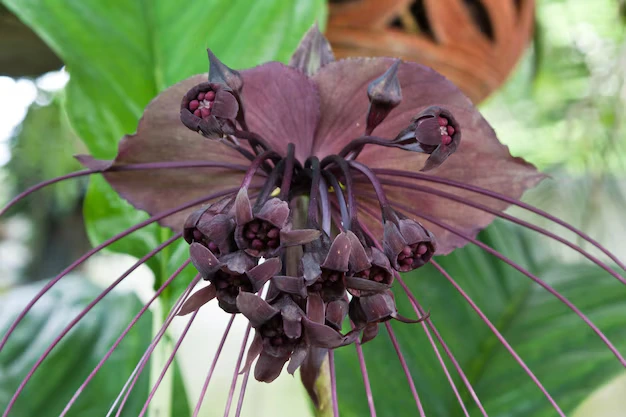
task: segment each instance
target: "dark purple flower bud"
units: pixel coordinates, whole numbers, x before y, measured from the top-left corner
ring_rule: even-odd
[[[385,221],[384,226],[383,248],[385,253],[389,259],[393,268],[399,271],[404,272],[412,270],[422,266],[431,259],[436,250],[436,245],[434,236],[418,222],[410,219],[400,219],[395,222],[390,220]]]
[[[221,84],[227,86],[237,98],[240,95],[243,87],[243,78],[239,72],[228,67],[217,58],[209,48],[207,50],[209,61],[209,82],[215,84]]]
[[[369,84],[367,92],[370,102],[366,120],[366,129],[365,134],[370,135],[375,128],[380,124],[395,107],[399,105],[402,99],[402,94],[400,84],[397,75],[398,68],[401,62],[400,60],[396,60],[388,70],[378,78],[373,81]]]
[[[301,41],[298,47],[290,59],[289,66],[296,68],[309,76],[313,75],[322,67],[335,60],[332,50],[328,41],[320,31],[318,25],[314,24],[304,36]]]
[[[223,256],[220,260],[220,268],[207,278],[216,288],[216,294],[220,307],[225,311],[229,313],[239,313],[236,300],[240,292],[248,292],[252,293],[256,292],[281,269],[281,261],[277,258],[268,259],[264,263],[257,265],[257,260],[242,251],[237,251]]]
[[[225,198],[217,202],[203,207],[191,213],[186,220],[184,225],[183,236],[186,241],[190,244],[193,242],[200,242],[203,238],[196,229],[197,225],[201,222],[207,222],[217,215],[223,213],[227,213],[233,202],[233,198]]]
[[[230,131],[229,123],[237,117],[239,110],[238,102],[232,92],[226,89],[222,85],[207,82],[198,85],[194,87],[186,93],[181,102],[180,113],[181,120],[186,127],[194,131],[202,133],[205,137],[213,139],[222,137],[225,132]]]
[[[353,297],[349,305],[349,316],[354,324],[356,329],[365,329],[361,343],[364,343],[372,339],[379,330],[372,328],[379,323],[394,319],[407,323],[418,323],[424,320],[427,316],[423,319],[413,320],[400,315],[397,310],[393,294],[389,289],[387,291],[363,297]]]
[[[393,142],[401,146],[401,148],[410,151],[426,153],[430,155],[421,171],[426,171],[435,168],[443,163],[457,149],[461,139],[461,131],[458,124],[452,115],[448,110],[435,106],[426,109],[413,119],[409,126],[397,135]]]
[[[305,244],[318,238],[321,234],[318,230],[307,229],[291,230],[291,226],[288,221],[290,213],[288,203],[277,198],[268,199],[259,209],[253,211],[246,188],[242,188],[238,194],[235,203],[235,213],[236,219],[235,240],[238,247],[253,256],[258,257],[276,253],[283,247]]]
[[[289,372],[293,373],[303,362],[310,346],[333,348],[345,345],[354,341],[356,337],[354,333],[344,336],[332,328],[309,319],[295,302],[289,297],[281,297],[271,304],[255,295],[242,292],[237,298],[237,305],[240,311],[249,319],[251,324],[256,330],[255,338],[260,338],[263,346],[259,350],[259,341],[252,344],[246,364],[251,364],[254,359],[251,355],[260,355],[255,368],[255,378],[260,381],[270,382],[278,376],[287,361],[292,358],[289,368]]]
[[[309,293],[319,293],[324,301],[327,302],[340,299],[344,297],[346,289],[345,276],[349,266],[351,243],[349,238],[345,232],[337,235],[328,249],[324,260],[321,264],[317,263],[322,255],[322,251],[308,255],[305,253],[302,260],[302,264],[304,272],[304,276],[308,286]],[[319,274],[315,275],[318,270]]]
[[[388,257],[383,252],[376,248],[374,247],[369,249],[371,262],[371,266],[369,268],[359,271],[354,274],[354,279],[360,279],[370,281],[368,282],[379,284],[379,288],[385,290],[389,288],[393,283],[394,279],[393,272]],[[369,294],[364,288],[366,286],[361,286],[361,289],[356,289],[357,285],[352,282],[347,282],[348,290],[353,296],[361,296]]]

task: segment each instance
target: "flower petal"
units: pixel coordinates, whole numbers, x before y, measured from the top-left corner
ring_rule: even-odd
[[[280,238],[281,246],[285,247],[296,246],[306,244],[311,242],[319,238],[321,234],[320,230],[310,229],[297,229],[295,230],[281,230],[280,234]]]
[[[261,337],[258,332],[255,332],[255,335],[251,344],[248,350],[245,364],[241,369],[239,373],[241,374],[249,370],[254,360],[258,357],[261,352],[263,348],[263,341]]]
[[[168,88],[155,98],[146,108],[135,134],[125,136],[119,144],[118,153],[111,165],[112,169],[121,165],[142,163],[198,161],[241,165],[242,169],[220,168],[181,168],[129,171],[119,172],[107,171],[104,175],[107,180],[118,193],[135,207],[153,214],[173,208],[184,203],[223,189],[239,186],[243,177],[243,168],[250,162],[235,150],[217,141],[206,139],[184,126],[180,119],[180,103],[183,96],[194,86],[206,81],[206,75],[197,75]],[[159,224],[180,230],[186,218],[196,208],[191,208],[160,220]],[[98,162],[83,161],[88,166]],[[104,162],[100,161],[98,165],[103,166]]]
[[[272,278],[272,282],[278,290],[291,294],[299,295],[304,298],[308,297],[305,283],[303,277],[281,276],[275,276]]]
[[[248,319],[253,327],[257,328],[278,314],[280,311],[273,307],[260,297],[251,293],[244,292],[240,292],[237,298],[237,307]]]
[[[246,273],[252,285],[254,291],[257,292],[262,288],[265,283],[275,275],[281,271],[282,264],[279,258],[271,258],[266,260],[262,263],[258,265],[251,269]]]
[[[314,322],[303,316],[302,321],[309,342],[313,346],[328,348],[335,348],[352,343],[358,337],[353,334],[345,336],[341,335],[340,333],[328,326]]]
[[[256,380],[263,382],[271,382],[279,376],[285,364],[289,358],[289,356],[279,357],[272,356],[264,352],[263,351],[260,355],[255,367],[254,375]]]
[[[324,262],[321,266],[324,268],[336,271],[340,271],[344,272],[348,270],[351,244],[347,234],[342,232],[335,237]]]
[[[467,98],[450,82],[434,71],[418,64],[401,63],[398,75],[404,99],[375,130],[377,136],[392,139],[410,123],[412,118],[429,106],[436,105],[450,111],[460,126],[464,138],[455,153],[440,166],[432,170],[428,174],[486,188],[518,199],[525,190],[537,184],[544,176],[537,172],[534,167],[521,159],[512,157],[507,148],[498,141],[493,130]],[[314,154],[320,158],[337,152],[355,138],[363,134],[368,106],[367,89],[368,83],[383,74],[394,61],[389,58],[349,59],[328,64],[313,77],[320,92],[322,114],[314,145]],[[436,217],[472,236],[493,221],[493,216],[437,196],[404,188],[384,187],[390,203],[400,202],[415,207],[426,214]],[[371,168],[382,168],[419,172],[428,155],[387,148],[383,151],[378,147],[370,145],[365,147],[357,159]],[[437,237],[439,254],[449,253],[452,249],[465,245],[467,241],[425,221],[424,225]],[[441,190],[452,190],[456,195],[486,204],[497,210],[503,210],[507,204],[462,190],[419,182]],[[368,221],[367,216],[362,216],[368,227],[379,239],[383,232],[379,221]],[[369,184],[359,182],[355,184],[355,193],[372,190]],[[367,199],[370,208],[378,211],[378,201]],[[411,219],[416,216],[406,213]]]
[[[244,82],[242,97],[246,112],[245,117],[250,130],[262,136],[274,150],[285,156],[288,142],[293,142],[295,146],[296,157],[303,163],[310,154],[320,114],[319,94],[314,83],[304,74],[298,70],[276,62],[272,62],[241,72]]]
[[[320,295],[315,293],[309,295],[307,299],[306,314],[308,319],[316,323],[323,324],[325,320],[324,303]]]
[[[190,245],[190,256],[193,264],[201,275],[206,279],[213,275],[220,266],[220,262],[210,250],[201,244],[195,242]]]
[[[287,370],[289,374],[293,375],[295,372],[302,364],[306,358],[309,351],[308,345],[302,343],[297,345],[292,354]]]
[[[205,304],[212,300],[216,295],[216,288],[212,284],[201,289],[193,294],[186,300],[181,309],[177,315],[179,316],[183,316],[193,312],[197,310]]]

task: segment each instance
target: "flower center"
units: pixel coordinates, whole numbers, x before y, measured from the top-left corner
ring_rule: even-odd
[[[443,116],[439,116],[437,120],[438,121],[442,144],[445,145],[449,145],[452,141],[452,136],[456,130],[449,124],[449,120]]]
[[[215,98],[215,91],[209,91],[205,92],[199,92],[195,99],[190,101],[188,107],[189,110],[196,116],[202,118],[208,118],[211,114],[211,110],[213,106]]]
[[[255,219],[245,225],[243,234],[245,239],[248,241],[249,247],[255,250],[262,251],[270,249],[277,249],[280,245],[280,229],[266,221]]]
[[[414,264],[419,262],[424,255],[428,253],[428,248],[426,244],[422,243],[416,243],[411,245],[407,245],[398,256],[397,259],[400,266],[400,271],[409,271],[415,268]]]

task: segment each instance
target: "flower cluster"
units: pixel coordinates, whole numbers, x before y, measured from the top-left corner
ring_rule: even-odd
[[[412,323],[421,321],[434,349],[438,353],[430,328],[471,393],[471,385],[435,327],[400,275],[431,263],[464,297],[561,415],[558,405],[496,328],[454,280],[432,257],[447,253],[470,242],[499,258],[546,289],[594,330],[624,367],[626,361],[603,333],[580,310],[548,284],[474,237],[497,215],[569,245],[625,284],[624,278],[582,248],[539,227],[501,212],[512,203],[559,223],[600,249],[622,268],[626,268],[615,256],[578,230],[518,200],[522,193],[544,177],[522,159],[512,157],[471,103],[448,80],[428,68],[392,58],[335,60],[326,40],[315,27],[307,33],[288,66],[274,62],[239,72],[229,69],[209,51],[210,73],[189,78],[165,90],[148,106],[135,134],[124,137],[114,161],[99,161],[89,157],[78,157],[88,169],[39,184],[13,199],[0,215],[27,195],[45,185],[84,175],[102,174],[113,188],[136,208],[147,211],[152,216],[93,249],[49,282],[18,316],[0,342],[0,352],[19,323],[50,288],[90,256],[136,230],[157,221],[177,234],[148,253],[77,315],[34,364],[11,399],[4,415],[9,413],[32,375],[60,341],[101,299],[136,268],[182,236],[189,245],[190,256],[156,292],[65,406],[64,415],[136,321],[190,262],[200,273],[182,294],[133,374],[130,390],[175,315],[193,314],[160,377],[165,373],[200,307],[214,299],[226,313],[245,316],[256,332],[242,370],[247,372],[255,361],[254,376],[261,381],[272,382],[286,366],[291,374],[299,368],[306,389],[316,399],[315,383],[324,358],[328,356],[333,384],[332,350],[354,342],[360,355],[360,345],[375,338],[383,322],[408,378],[412,378],[389,323],[391,319]],[[416,320],[399,314],[392,287],[397,280],[413,304]],[[200,277],[210,284],[191,294]],[[145,402],[143,414],[157,389],[160,378]],[[234,375],[227,407],[227,415],[237,379]],[[220,352],[219,348],[205,384],[206,388]],[[361,359],[361,370],[368,390],[367,372]],[[243,361],[246,333],[237,368]],[[417,407],[421,410],[417,390],[413,392]],[[336,395],[333,399],[334,415],[338,416]],[[444,361],[439,357],[443,370],[449,375]],[[231,328],[228,324],[221,346]],[[477,397],[476,405],[485,413]]]
[[[372,133],[401,102],[402,92],[397,75],[400,61],[396,60],[381,76],[370,82],[367,92],[370,107],[364,117],[366,130],[336,154],[330,154],[321,160],[313,155],[302,161],[296,159],[297,147],[292,142],[284,155],[248,127],[244,110],[247,104],[242,91],[247,82],[239,73],[228,68],[210,53],[211,67],[209,80],[193,87],[183,97],[180,109],[182,124],[210,140],[221,140],[236,148],[240,139],[249,140],[254,153],[236,197],[227,198],[194,211],[185,221],[184,236],[190,247],[191,260],[204,279],[210,282],[209,288],[189,300],[183,309],[187,314],[215,297],[225,312],[244,314],[256,330],[256,336],[248,354],[247,367],[259,356],[254,375],[257,380],[269,382],[277,377],[289,359],[288,371],[292,373],[304,363],[307,357],[320,349],[332,349],[354,342],[362,331],[362,344],[376,336],[379,323],[395,318],[407,322],[420,322],[403,317],[398,313],[391,288],[395,273],[410,271],[426,264],[436,251],[435,237],[420,223],[396,212],[387,201],[377,177],[368,167],[354,160],[366,145],[386,146],[430,155],[423,169],[431,169],[442,163],[456,148],[460,140],[460,128],[449,112],[441,108],[429,108],[414,117],[409,126],[390,139],[374,137]],[[381,221],[384,231],[381,243],[361,229],[356,213],[358,208],[353,183],[359,174],[368,179],[376,192],[381,209]],[[265,179],[253,205],[250,187],[253,179],[258,173]],[[334,219],[329,194],[348,196],[336,199],[343,218]],[[309,62],[318,51],[307,48],[296,53],[296,59]],[[297,201],[308,199],[307,211],[298,213]],[[345,335],[340,333],[348,316],[353,328]],[[323,62],[330,62],[328,49],[322,44]],[[258,294],[267,282],[269,286],[264,299]],[[318,31],[312,31],[308,36],[323,39]],[[299,69],[303,71],[312,68],[308,65]]]

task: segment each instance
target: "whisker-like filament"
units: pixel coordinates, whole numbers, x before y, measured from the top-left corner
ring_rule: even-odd
[[[163,292],[184,269],[191,261],[187,260],[163,283],[151,298],[135,316],[116,340],[96,366],[77,390],[65,407],[60,415],[62,417],[66,414],[86,387],[99,371],[131,329],[147,310],[150,306]]]
[[[90,250],[75,261],[47,283],[28,303],[13,322],[0,342],[0,352],[2,351],[9,338],[17,326],[40,298],[61,279],[76,268],[86,260],[103,249],[134,232],[142,228],[169,216],[176,213],[213,199],[229,195],[238,191],[238,188],[231,188],[226,190],[214,193],[207,196],[196,199],[174,208],[167,210],[149,218],[116,235]]]
[[[239,397],[236,410],[235,417],[240,417],[243,405],[246,390],[248,381],[249,380],[250,372],[248,369],[244,374],[244,378],[243,379]]]
[[[456,201],[461,203],[489,213],[525,227],[532,230],[549,237],[569,247],[578,252],[597,265],[606,271],[621,282],[626,284],[626,279],[612,269],[605,263],[582,248],[551,232],[545,229],[518,218],[496,210],[484,205],[455,195],[431,188],[408,183],[389,180],[381,180],[381,184],[409,189],[440,196],[444,198]]]
[[[403,354],[402,353],[398,342],[389,320],[384,323],[400,362],[408,382],[419,413],[420,417],[426,417],[425,413],[418,394],[411,374]]]
[[[543,385],[512,347],[476,304],[443,267],[433,260],[431,262],[436,269],[450,282],[489,328],[520,366],[543,393],[556,411],[560,416],[565,417],[565,415],[556,402]]]
[[[363,351],[360,341],[356,339],[355,346],[357,353],[360,368],[362,375],[365,388],[368,405],[370,412],[370,417],[376,417],[376,411],[372,392]]]
[[[147,163],[129,164],[99,169],[90,169],[74,172],[41,182],[30,187],[12,198],[0,211],[0,216],[4,215],[8,210],[24,198],[37,191],[50,185],[70,179],[96,174],[102,174],[108,172],[115,172],[170,169],[201,168],[222,168],[231,169],[235,171],[241,171],[246,172],[247,166],[236,164],[218,162],[202,161],[172,161],[170,162],[159,162]],[[256,175],[262,175],[265,174],[261,172]]]
[[[441,227],[465,239],[469,242],[488,252],[528,277],[541,286],[558,299],[569,308],[589,326],[598,336],[625,368],[626,366],[626,360],[608,338],[588,317],[566,298],[548,284],[513,261],[487,245],[451,226],[419,211],[399,204],[394,204],[401,209],[413,213],[413,214]]]
[[[179,233],[172,237],[144,256],[133,265],[82,310],[61,332],[46,349],[31,368],[19,386],[16,392],[16,396],[18,396],[32,377],[43,361],[47,358],[50,353],[75,325],[100,301],[107,295],[130,274],[149,259],[181,237],[182,233]]]
[[[148,347],[140,361],[140,365],[120,404],[115,417],[119,417],[129,397],[130,393],[136,384],[143,370],[147,364],[152,354],[166,332],[169,326],[180,310],[184,302],[189,296],[201,278],[202,277],[198,274],[191,282],[184,291],[178,298],[171,309],[164,322]],[[188,264],[189,260],[185,262]]]
[[[211,379],[224,346],[228,335],[231,329],[233,323],[236,316],[235,314],[231,314],[231,316],[225,329],[221,340],[218,346],[216,353],[202,387],[200,395],[197,402],[193,413],[193,417],[197,417],[208,388]]]
[[[426,318],[421,324],[446,377],[465,415],[469,417],[469,414],[460,394],[443,358],[432,336],[431,331],[432,331],[448,357],[453,364],[458,373],[483,416],[488,417],[481,402],[455,357],[435,327],[430,318]],[[416,315],[421,318],[426,316],[426,313],[403,280],[398,272],[394,270],[394,275],[396,279],[401,285],[404,291],[407,295]],[[380,244],[364,223],[360,222],[360,226],[365,233],[371,237],[380,250],[382,248]],[[374,217],[376,215],[369,210],[363,207],[362,212]]]
[[[243,338],[242,343],[237,361],[235,367],[230,388],[229,393],[226,404],[224,413],[224,417],[228,417],[234,396],[237,380],[241,366],[246,347],[250,333],[252,325],[248,324]]]
[[[171,353],[151,391],[148,396],[140,413],[138,417],[143,417],[148,409],[150,403],[162,381],[166,373],[174,360],[175,356],[178,351],[190,328],[197,315],[199,310],[196,310],[192,315],[180,336],[177,341]]]
[[[517,206],[547,219],[571,231],[600,250],[606,255],[622,269],[626,271],[626,265],[616,256],[598,242],[582,231],[545,211],[516,199],[497,192],[480,187],[436,176],[420,173],[389,169],[372,169],[377,174],[382,175],[397,176],[427,181],[446,185],[474,192]]]

